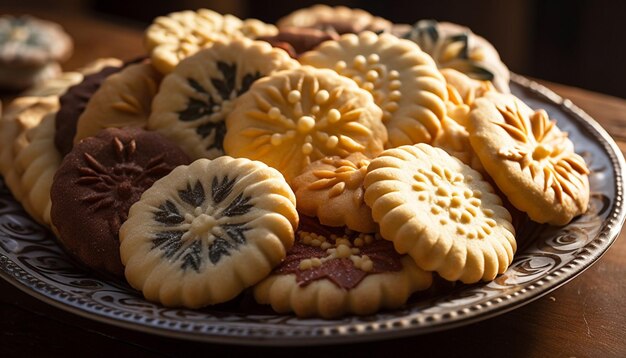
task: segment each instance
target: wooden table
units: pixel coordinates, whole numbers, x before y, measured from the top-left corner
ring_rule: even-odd
[[[626,234],[623,230],[613,247],[592,267],[569,283],[546,296],[513,311],[485,321],[456,329],[413,337],[352,345],[279,349],[229,346],[182,341],[141,333],[99,323],[70,314],[40,302],[0,279],[0,356],[68,356],[154,355],[177,356],[198,353],[219,357],[238,353],[321,357],[328,354],[390,356],[394,353],[420,357],[463,356],[566,357],[626,357]],[[128,60],[143,53],[140,28],[118,25],[83,15],[57,14],[47,12],[39,15],[62,24],[75,40],[75,56],[65,65],[66,69],[74,69],[98,57],[113,56]],[[561,85],[542,82],[561,96],[570,99],[602,124],[619,144],[622,151],[626,151],[626,100]]]

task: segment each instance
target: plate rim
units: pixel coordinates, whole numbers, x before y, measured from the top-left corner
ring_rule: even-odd
[[[122,311],[103,312],[103,307],[78,298],[72,301],[68,293],[32,275],[17,265],[8,257],[0,252],[0,277],[25,293],[41,301],[67,312],[102,323],[132,330],[174,338],[206,342],[245,345],[274,346],[285,346],[322,345],[380,340],[410,336],[455,328],[498,316],[527,304],[555,290],[584,272],[602,257],[616,241],[626,218],[623,192],[626,173],[626,162],[621,151],[613,139],[600,124],[571,101],[560,96],[546,87],[523,76],[511,73],[511,81],[550,102],[572,115],[576,123],[582,125],[607,155],[615,172],[615,202],[597,234],[576,257],[560,268],[542,277],[535,283],[514,291],[503,298],[498,296],[490,299],[486,303],[470,306],[469,312],[453,310],[443,315],[433,314],[424,318],[412,313],[404,316],[388,318],[383,322],[379,321],[336,324],[336,321],[328,320],[325,325],[302,326],[290,326],[283,332],[273,331],[262,324],[251,323],[245,328],[235,327],[243,323],[235,323],[233,328],[226,322],[210,331],[196,330],[192,327],[183,330],[171,325],[168,319],[161,319],[162,324],[147,324]],[[596,245],[596,250],[590,250],[589,245]]]

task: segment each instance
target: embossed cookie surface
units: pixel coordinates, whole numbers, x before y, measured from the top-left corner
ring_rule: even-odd
[[[391,243],[371,235],[348,232],[341,228],[329,228],[321,225],[312,218],[302,217],[294,246],[288,251],[286,259],[275,269],[271,275],[256,286],[254,290],[255,299],[261,304],[270,304],[274,310],[280,313],[294,312],[300,317],[319,316],[325,318],[335,318],[347,313],[362,314],[371,314],[383,308],[396,308],[403,304],[414,291],[427,289],[432,281],[432,275],[418,268],[410,257],[398,254]]]
[[[176,145],[157,133],[149,132],[136,128],[109,128],[78,143],[64,159],[55,175],[51,191],[52,206],[51,211],[52,222],[59,234],[59,240],[67,251],[85,265],[97,271],[104,272],[119,276],[123,274],[123,269],[119,254],[118,232],[122,223],[126,220],[130,206],[140,198],[141,194],[158,179],[167,174],[176,166],[189,163],[189,159]]]
[[[387,138],[387,132],[381,120],[382,112],[368,92],[359,88],[354,81],[339,75],[333,71],[305,66],[298,69],[278,72],[271,76],[261,79],[254,83],[249,92],[240,97],[235,104],[235,108],[226,121],[227,128],[224,144],[225,151],[228,155],[245,157],[262,161],[280,170],[289,182],[299,175],[306,166],[312,162],[327,156],[336,156],[345,157],[355,152],[360,152],[368,156],[374,156],[382,151]]]
[[[443,278],[452,281],[460,280],[465,283],[491,280],[505,271],[512,260],[516,245],[510,213],[502,206],[501,201],[487,182],[483,181],[480,174],[440,149],[423,144],[388,149],[370,163],[365,180],[365,201],[372,208],[373,218],[379,224],[382,237],[393,242],[398,253],[408,253],[423,270],[438,272]]]
[[[300,62],[306,65],[333,69],[340,74],[353,79],[362,88],[372,93],[375,102],[383,111],[383,119],[389,135],[389,147],[423,142],[431,143],[441,129],[440,122],[446,114],[445,102],[447,98],[446,83],[431,57],[410,41],[401,39],[389,34],[377,35],[371,32],[364,32],[358,35],[352,34],[343,35],[338,41],[326,41],[314,50],[302,55]]]
[[[304,172],[295,178],[292,185],[296,195],[298,211],[306,215],[317,217],[321,224],[336,227],[346,226],[350,229],[364,233],[371,233],[376,231],[377,227],[372,218],[371,211],[364,201],[364,195],[363,182],[370,160],[361,153],[354,153],[346,158],[334,157],[328,157],[315,161],[305,168]]]
[[[200,159],[187,166],[182,166],[154,184],[130,210],[129,218],[120,230],[122,260],[126,266],[125,275],[131,285],[142,292],[147,299],[159,302],[167,306],[183,306],[195,308],[227,301],[265,277],[285,256],[286,250],[292,246],[299,217],[295,208],[295,196],[280,173],[260,162],[223,156],[214,160]]]
[[[359,33],[365,31],[370,31],[377,32],[390,29],[393,24],[387,20],[380,17],[376,17],[364,10],[360,9],[354,9],[343,6],[339,6],[333,7],[321,4],[298,10],[278,20],[277,24],[279,28],[293,27],[312,28],[327,31],[332,31],[339,34],[350,33]]]
[[[207,9],[200,9],[196,11],[184,11],[171,13],[166,16],[157,17],[145,33],[145,43],[148,50],[151,54],[151,58],[154,65],[162,74],[169,74],[180,61],[204,48],[208,48],[217,40],[227,41],[231,39],[244,37],[253,38],[260,36],[274,36],[278,31],[274,25],[267,24],[255,19],[241,20],[233,15],[222,15]]]
[[[487,171],[502,191],[516,208],[527,213],[532,220],[542,223],[557,225],[567,224],[572,218],[586,211],[589,199],[588,169],[582,157],[574,152],[574,145],[567,135],[558,128],[555,121],[550,119],[544,110],[534,111],[518,99],[510,95],[491,94],[476,101],[474,108],[470,114],[469,130],[471,143]]]
[[[198,53],[180,63],[173,72],[165,77],[153,104],[152,113],[149,119],[148,128],[159,131],[177,143],[193,158],[214,158],[223,154],[223,142],[226,129],[225,118],[235,107],[234,100],[246,92],[253,82],[276,71],[298,67],[298,63],[281,50],[273,48],[267,43],[242,39],[225,42],[216,42],[213,46]]]
[[[84,110],[78,119],[74,140],[74,144],[82,139],[97,134],[100,130],[111,127],[119,128],[128,126],[137,127],[145,127],[151,111],[151,103],[158,90],[162,75],[154,69],[150,63],[146,62],[129,65],[120,71],[109,76],[104,80],[99,88],[90,98]]]

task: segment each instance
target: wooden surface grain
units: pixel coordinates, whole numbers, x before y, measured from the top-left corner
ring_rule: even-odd
[[[564,286],[537,300],[505,314],[471,325],[435,333],[392,340],[333,346],[293,348],[265,348],[232,346],[182,341],[128,330],[96,322],[71,314],[41,302],[0,279],[0,357],[62,356],[180,356],[203,353],[210,356],[253,355],[308,357],[347,355],[381,356],[386,355],[430,357],[468,356],[531,357],[626,357],[626,236],[623,230],[614,245],[596,264]],[[130,59],[143,54],[141,30],[137,27],[117,24],[105,19],[84,15],[38,12],[34,14],[61,23],[75,40],[75,55],[63,66],[69,71],[97,58],[111,56]],[[602,124],[618,143],[622,151],[626,151],[626,104],[625,100],[557,84],[542,82],[548,87],[577,105]]]

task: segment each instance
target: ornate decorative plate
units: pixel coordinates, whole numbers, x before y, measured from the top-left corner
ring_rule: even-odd
[[[404,309],[384,312],[364,317],[351,316],[335,320],[301,319],[288,315],[279,315],[255,305],[247,294],[230,303],[200,310],[166,308],[144,300],[141,295],[124,283],[96,276],[71,261],[55,242],[52,235],[27,216],[0,180],[0,276],[34,297],[66,310],[95,320],[146,332],[194,340],[236,344],[291,345],[324,344],[379,339],[419,334],[463,325],[507,312],[542,296],[571,280],[600,258],[618,236],[626,214],[623,195],[625,163],[622,154],[610,136],[592,119],[569,101],[560,97],[544,87],[519,76],[513,76],[512,91],[533,107],[545,108],[552,119],[556,118],[561,128],[569,132],[578,152],[585,158],[591,170],[590,183],[592,193],[588,212],[564,227],[553,227],[546,225],[526,225],[518,234],[518,252],[508,271],[491,282],[472,285],[438,284],[434,289],[413,297]]]

